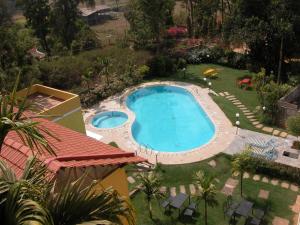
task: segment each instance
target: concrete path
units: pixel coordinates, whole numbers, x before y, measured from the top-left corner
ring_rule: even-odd
[[[278,137],[271,135],[261,133],[248,130],[240,129],[239,128],[238,133],[234,140],[224,152],[231,155],[242,152],[245,148],[247,144],[247,140],[250,138],[262,139],[267,141],[271,138],[277,139],[276,140],[279,145],[276,149],[278,153],[277,159],[275,161],[279,163],[285,164],[291,166],[300,168],[300,160],[284,156],[283,157],[283,152],[286,151],[294,153],[298,153],[298,150],[293,149],[290,147],[295,139],[297,138],[292,136],[287,136],[286,138]]]

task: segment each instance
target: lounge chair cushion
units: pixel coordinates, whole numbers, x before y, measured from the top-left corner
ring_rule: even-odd
[[[192,216],[194,212],[194,211],[188,208],[186,210],[185,208],[184,215],[187,216]]]

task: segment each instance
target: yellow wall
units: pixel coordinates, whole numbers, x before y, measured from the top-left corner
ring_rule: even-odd
[[[78,132],[85,134],[86,130],[85,129],[84,121],[82,115],[81,110],[79,111],[77,111],[67,116],[60,119],[61,120],[56,121],[56,123],[61,125],[65,127],[67,127]]]
[[[49,119],[59,124],[70,129],[80,132],[84,134],[86,133],[85,126],[82,114],[81,109],[80,99],[79,96],[76,96],[72,98],[63,102],[52,108],[46,111],[39,113],[42,115],[49,115],[54,116]]]
[[[128,200],[129,198],[129,192],[128,187],[127,176],[124,169],[122,168],[118,168],[118,169],[104,179],[100,182],[100,185],[105,188],[112,187],[116,190],[117,190],[120,195],[126,197]]]
[[[101,181],[100,182],[98,186],[96,188],[97,191],[101,191],[106,188],[111,187],[113,187],[121,196],[125,197],[127,201],[131,204],[130,202],[127,177],[125,170],[122,168],[120,168],[116,170],[111,174]],[[121,217],[122,224],[124,225],[128,225],[128,223],[126,219]]]
[[[52,116],[46,119],[52,120],[57,123],[63,126],[81,133],[86,134],[85,126],[81,110],[81,105],[79,96],[75,94],[64,91],[49,87],[37,84],[35,84],[30,88],[30,92],[28,93],[28,89],[24,89],[18,92],[18,95],[22,97],[26,96],[26,94],[30,94],[39,93],[55,97],[63,100],[62,102],[56,105],[51,108],[46,110],[39,113],[41,115],[48,115]]]

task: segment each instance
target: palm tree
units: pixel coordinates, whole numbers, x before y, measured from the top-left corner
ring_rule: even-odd
[[[84,176],[73,182],[67,182],[60,192],[54,193],[55,181],[49,179],[49,173],[44,165],[32,156],[28,161],[22,176],[17,179],[14,172],[2,161],[0,161],[0,211],[1,223],[8,225],[30,224],[47,225],[63,225],[88,224],[92,225],[103,224],[123,224],[121,220],[126,220],[130,225],[134,224],[134,218],[132,214],[132,209],[125,199],[121,198],[115,190],[109,188],[100,193],[96,193],[94,187],[94,183],[90,185],[84,185],[85,180]]]
[[[194,178],[195,184],[199,186],[199,197],[204,200],[204,207],[205,215],[204,213],[205,219],[205,225],[207,225],[208,224],[207,219],[207,206],[213,207],[217,205],[218,203],[216,199],[216,188],[213,182],[214,182],[215,179],[214,176],[209,175],[205,173],[206,172],[199,170],[201,171],[196,172],[194,176]]]
[[[138,176],[141,182],[142,187],[141,190],[145,195],[148,205],[148,209],[150,218],[152,219],[152,205],[151,201],[154,199],[159,199],[165,196],[160,192],[159,188],[161,184],[160,178],[155,172],[151,172],[149,173],[143,173]]]
[[[235,173],[239,173],[240,177],[240,195],[243,196],[243,177],[245,172],[254,169],[251,167],[253,167],[251,163],[249,163],[249,161],[251,158],[251,149],[252,148],[248,147],[241,153],[236,155],[233,160],[231,164],[232,164],[232,172]]]
[[[11,93],[7,94],[1,91],[0,100],[0,153],[4,142],[4,141],[9,132],[13,131],[17,134],[21,141],[31,149],[35,148],[39,153],[47,152],[55,156],[55,151],[45,138],[45,134],[56,139],[53,134],[43,127],[39,126],[39,122],[31,120],[40,116],[25,115],[27,111],[33,110],[33,105],[28,102],[28,96],[30,92],[30,88],[29,87],[25,97],[21,98],[17,97],[17,89],[19,84],[19,80],[20,76],[18,76],[13,89]]]
[[[106,84],[107,86],[109,83],[109,78],[110,72],[109,70],[111,65],[111,61],[110,58],[106,57],[102,57],[104,58],[100,58],[98,59],[99,67],[101,68],[98,68],[100,73],[100,75],[104,75],[105,76]]]
[[[91,90],[91,86],[90,84],[94,76],[94,73],[92,69],[90,69],[85,73],[83,74],[81,78],[82,78],[82,80],[86,85],[89,93]]]

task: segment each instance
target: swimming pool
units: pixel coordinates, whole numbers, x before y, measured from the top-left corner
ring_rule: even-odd
[[[125,113],[118,111],[106,111],[108,112],[104,112],[97,114],[93,117],[91,122],[94,127],[99,128],[114,128],[120,126],[125,123],[128,119],[127,113],[126,115]]]
[[[141,145],[151,149],[163,152],[181,152],[190,150],[206,144],[214,137],[215,131],[215,126],[191,93],[185,89],[180,87],[164,85],[157,86],[153,86],[140,89],[132,93],[127,97],[126,102],[128,108],[134,112],[136,117],[131,129],[133,138]]]

